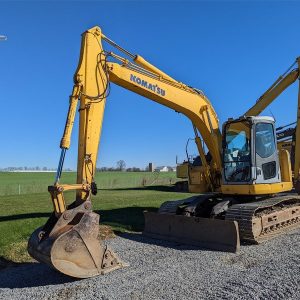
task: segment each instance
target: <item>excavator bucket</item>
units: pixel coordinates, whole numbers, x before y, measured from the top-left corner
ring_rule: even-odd
[[[40,262],[46,263],[60,272],[72,277],[81,278],[87,278],[110,272],[123,266],[122,262],[118,258],[108,247],[103,245],[99,238],[99,215],[91,211],[91,206],[90,201],[86,201],[85,203],[73,209],[67,210],[62,214],[53,227],[49,234],[45,233],[45,228],[49,223],[33,232],[28,243],[28,251],[31,256]]]
[[[240,243],[238,225],[236,221],[231,221],[215,219],[196,217],[164,213],[144,212],[145,222],[145,228],[143,234],[146,236],[156,239],[172,241],[179,243],[196,246],[219,251],[237,252],[240,247]]]

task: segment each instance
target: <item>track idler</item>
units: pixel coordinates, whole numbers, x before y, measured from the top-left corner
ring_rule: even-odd
[[[62,273],[77,278],[86,278],[104,274],[117,269],[123,267],[122,263],[113,251],[103,244],[99,237],[99,215],[91,211],[91,202],[88,200],[76,208],[66,210],[57,220],[49,234],[45,231],[53,221],[54,215],[51,217],[44,227],[39,228],[33,232],[28,243],[28,251],[31,256],[38,261],[45,263]]]

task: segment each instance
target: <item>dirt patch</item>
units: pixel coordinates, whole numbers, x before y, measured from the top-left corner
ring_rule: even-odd
[[[99,225],[99,231],[100,239],[103,240],[109,239],[111,238],[115,238],[116,236],[114,232],[110,226],[106,225]]]
[[[4,256],[0,256],[0,270],[7,269],[5,268],[15,267],[20,265],[24,263],[32,262],[34,261],[29,255],[27,251],[27,240],[26,240],[19,242],[10,244],[9,246],[5,247],[4,252]]]
[[[258,265],[260,261],[257,259],[248,256],[242,255],[244,254],[240,254],[238,255],[233,256],[229,257],[226,257],[224,260],[225,263],[231,265],[235,265],[240,266],[246,269],[252,268]]]
[[[89,288],[87,287],[81,286],[77,286],[75,287],[64,287],[66,288],[56,290],[54,294],[48,295],[50,296],[45,299],[50,300],[59,299],[59,300],[78,299],[82,299],[83,296]]]
[[[27,251],[27,245],[28,241],[26,240],[24,240],[22,241],[10,244],[5,250],[5,258],[9,261],[17,263],[32,262],[32,258],[29,255]]]

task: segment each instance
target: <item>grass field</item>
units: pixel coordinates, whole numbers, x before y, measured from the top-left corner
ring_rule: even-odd
[[[143,211],[146,210],[152,211],[157,209],[163,201],[181,199],[187,197],[189,194],[175,192],[171,184],[176,182],[176,177],[175,173],[164,173],[156,174],[143,172],[137,173],[113,172],[99,172],[96,177],[96,181],[98,185],[98,194],[93,197],[93,207],[101,216],[101,223],[109,225],[116,231],[141,231],[143,228]],[[0,173],[0,258],[15,262],[22,262],[30,260],[26,250],[28,238],[34,229],[44,224],[52,210],[52,204],[46,187],[53,182],[54,173]],[[75,173],[66,173],[62,179],[63,183],[75,183]],[[65,195],[69,202],[73,199],[74,195],[72,192]],[[19,195],[19,184],[21,188],[21,192]]]
[[[171,184],[176,182],[176,176],[175,172],[156,173],[146,172],[97,172],[95,178],[99,189],[110,189],[121,188],[136,187],[146,185],[162,185]],[[47,189],[48,185],[52,184],[54,180],[55,174],[54,172],[34,172],[30,173],[16,172],[0,172],[0,196],[15,195],[21,194],[44,193]],[[65,172],[61,180],[65,183],[76,183],[76,176],[75,172]]]

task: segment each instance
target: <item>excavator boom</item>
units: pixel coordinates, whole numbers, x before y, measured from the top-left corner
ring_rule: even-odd
[[[82,36],[81,50],[78,67],[74,76],[74,85],[70,100],[64,132],[60,143],[61,155],[54,185],[48,187],[55,211],[45,225],[34,232],[29,241],[28,250],[31,255],[38,260],[47,263],[61,272],[71,276],[83,278],[105,273],[120,268],[123,264],[111,250],[104,247],[99,240],[98,233],[99,216],[91,211],[91,196],[97,192],[97,188],[94,178],[106,97],[109,91],[111,82],[123,87],[149,99],[168,107],[187,116],[193,123],[195,134],[200,133],[212,157],[212,162],[205,172],[206,177],[212,190],[217,190],[220,185],[219,181],[221,175],[221,135],[217,116],[210,102],[203,93],[177,81],[148,62],[139,55],[133,55],[119,46],[103,35],[99,27],[93,27],[85,32]],[[60,179],[66,152],[71,143],[71,135],[78,103],[79,103],[79,132],[77,178],[77,183],[73,185],[65,185],[60,183]],[[131,58],[132,62],[111,52],[107,53],[103,49],[102,44],[103,40],[111,44]],[[209,220],[200,224],[196,222],[186,224],[186,229],[191,232],[200,230],[205,222],[206,233],[210,230]],[[76,190],[76,200],[68,206],[64,199],[63,192],[69,190]],[[231,236],[237,236],[236,223],[227,221],[234,225],[228,227],[227,234]],[[150,213],[146,218],[145,232],[147,232],[148,224],[153,223]],[[231,249],[237,247],[235,238],[234,246],[230,245]],[[219,179],[211,182],[211,178]],[[177,225],[177,218],[173,223]],[[109,62],[108,58],[114,61]]]

